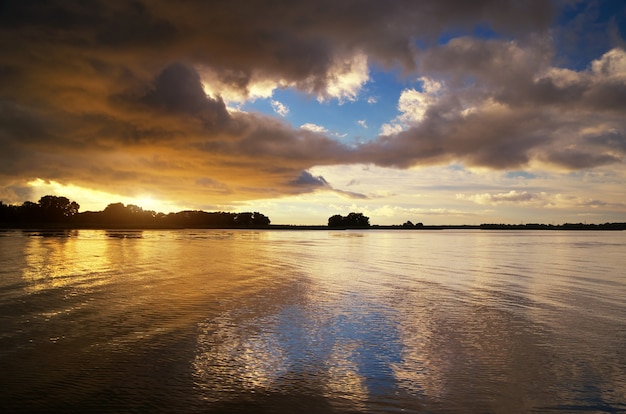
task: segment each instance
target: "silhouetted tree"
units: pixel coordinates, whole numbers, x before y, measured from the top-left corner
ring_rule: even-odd
[[[108,221],[125,221],[128,215],[127,210],[124,204],[120,202],[108,204],[106,208],[102,212],[102,216]]]
[[[236,225],[241,226],[247,226],[252,224],[252,218],[253,214],[249,212],[245,212],[243,213],[239,213],[235,216],[234,221]]]
[[[18,206],[4,204],[1,200],[0,203],[0,222],[11,222],[18,221],[19,217],[18,215],[19,211],[18,210]]]
[[[41,197],[38,203],[40,208],[40,216],[42,221],[62,221],[78,213],[80,207],[78,203],[71,201],[66,197],[49,195]]]
[[[262,214],[258,212],[250,213],[252,212],[242,212],[244,213],[239,213],[235,215],[234,219],[234,223],[238,226],[265,226],[270,224],[269,218]]]
[[[109,225],[121,225],[135,227],[142,226],[151,227],[160,223],[157,220],[157,213],[151,210],[145,210],[141,207],[133,204],[125,205],[119,202],[110,204],[102,211],[101,216],[103,222]],[[162,214],[160,219],[165,216]]]
[[[348,225],[348,226],[355,227],[369,227],[370,225],[369,221],[369,217],[363,215],[363,213],[356,213],[352,212],[346,217],[346,221]]]
[[[270,219],[266,216],[258,212],[254,212],[253,215],[252,220],[252,224],[258,226],[266,226],[270,224],[271,223]]]
[[[344,217],[340,215],[337,215],[339,214],[331,216],[328,220],[328,226],[331,227],[340,227],[344,226]]]
[[[347,216],[335,215],[331,216],[328,220],[328,227],[370,227],[369,217],[365,216],[361,213],[351,212]]]
[[[36,203],[29,201],[25,201],[18,209],[18,217],[20,221],[27,221],[34,222],[39,220],[40,216],[40,205]]]

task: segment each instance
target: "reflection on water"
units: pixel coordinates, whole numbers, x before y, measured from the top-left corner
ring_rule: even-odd
[[[105,232],[108,237],[119,238],[142,238],[143,236],[143,231],[139,230],[106,230]]]
[[[359,231],[80,231],[54,233],[0,232],[0,392],[0,409],[4,412],[310,412],[626,412],[626,273],[626,234],[613,232]]]

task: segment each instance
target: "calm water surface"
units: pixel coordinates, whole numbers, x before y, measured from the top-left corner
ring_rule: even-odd
[[[484,231],[81,231],[57,232],[0,231],[0,412],[165,412],[198,413],[455,412],[498,413],[535,412],[626,412],[626,232]]]

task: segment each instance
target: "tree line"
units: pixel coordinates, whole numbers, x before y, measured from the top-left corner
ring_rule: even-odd
[[[79,212],[80,205],[66,197],[60,196],[46,195],[37,202],[27,201],[20,205],[8,205],[0,201],[0,223],[16,227],[41,225],[46,226],[61,226],[95,228],[99,227],[106,228],[116,227],[135,228],[164,228],[197,227],[234,228],[261,227],[270,225],[271,221],[267,216],[258,212],[207,212],[199,210],[188,210],[166,214],[149,210],[145,210],[141,207],[131,204],[115,203],[109,204],[103,211],[91,212]]]
[[[258,228],[269,227],[271,222],[267,216],[258,212],[207,212],[199,210],[187,210],[168,214],[147,210],[133,204],[111,203],[102,211],[79,212],[80,205],[64,196],[45,195],[36,203],[28,200],[20,205],[8,205],[0,201],[0,227],[31,227],[112,228]],[[626,223],[609,223],[599,224],[567,223],[559,225],[527,224],[435,225],[426,226],[419,222],[415,224],[409,220],[401,225],[392,225],[388,226],[370,225],[370,218],[359,212],[352,212],[345,216],[337,214],[328,218],[327,228],[338,229],[363,229],[367,228],[386,229],[423,229],[433,230],[456,229],[511,230],[626,230]],[[272,228],[325,228],[325,226],[307,226],[273,225]]]

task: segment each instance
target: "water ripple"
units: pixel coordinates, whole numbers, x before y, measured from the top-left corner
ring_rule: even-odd
[[[248,412],[624,412],[626,397],[626,283],[623,233],[592,232],[420,232],[350,231],[345,232],[189,231],[110,232],[83,230],[59,234],[0,232],[0,406],[7,412],[178,412],[189,413]]]

